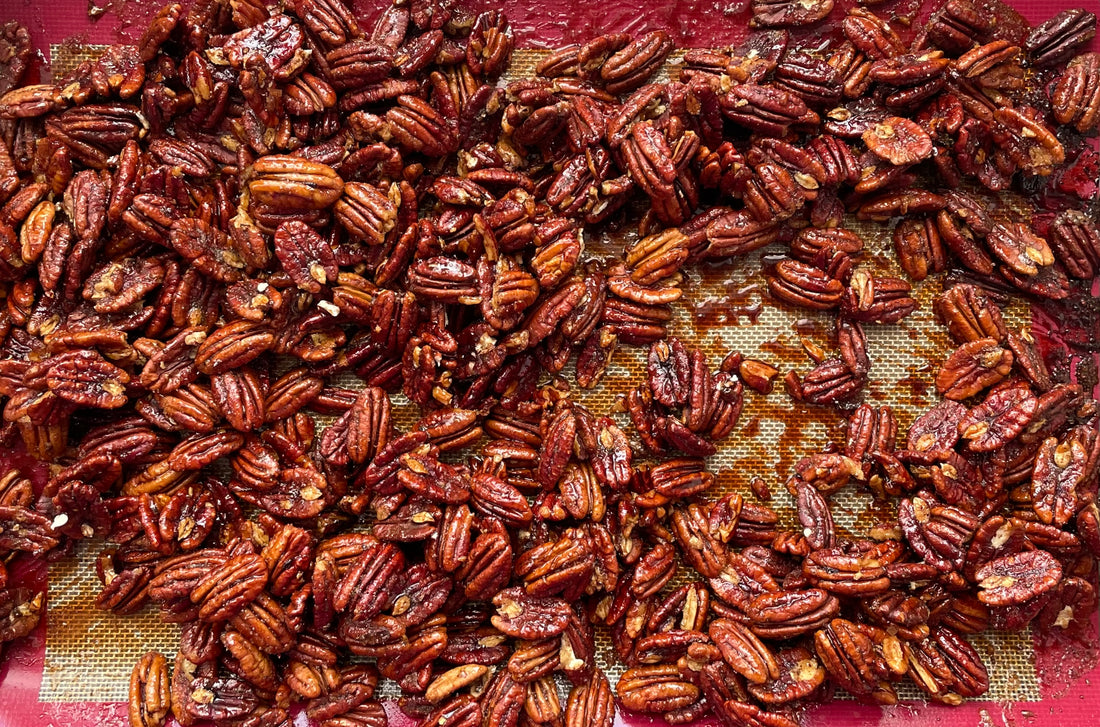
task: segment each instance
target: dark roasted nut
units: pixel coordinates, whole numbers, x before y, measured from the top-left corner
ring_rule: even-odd
[[[833,0],[816,0],[811,3],[802,3],[789,0],[753,0],[752,7],[753,14],[752,25],[764,27],[795,27],[813,24],[825,18],[832,10],[834,6]]]
[[[1026,38],[1024,45],[1033,65],[1040,68],[1055,66],[1070,59],[1078,49],[1094,37],[1096,33],[1096,17],[1093,13],[1080,9],[1069,9],[1063,11],[1034,28]]]

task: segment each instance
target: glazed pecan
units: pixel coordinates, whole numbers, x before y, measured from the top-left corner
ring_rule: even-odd
[[[1078,49],[1094,37],[1096,33],[1096,17],[1093,13],[1080,9],[1066,9],[1032,29],[1024,43],[1024,47],[1028,53],[1033,64],[1038,67],[1052,67],[1069,60]]]
[[[960,400],[965,399],[1003,380],[1011,371],[1013,360],[1012,351],[1001,347],[995,339],[981,338],[963,344],[947,359],[936,376],[936,387],[947,399]]]
[[[659,665],[633,667],[625,671],[616,686],[616,693],[624,707],[633,711],[663,713],[687,706],[696,701],[699,695],[699,688],[681,678],[675,665]]]
[[[1072,124],[1079,132],[1086,133],[1100,124],[1100,53],[1084,53],[1074,58],[1069,63],[1053,89],[1051,99],[1056,120],[1063,124]]]
[[[825,18],[832,10],[835,3],[831,0],[817,0],[809,4],[794,2],[787,0],[754,0],[752,4],[753,18],[751,22],[755,25],[766,27],[779,27],[811,25]]]
[[[129,720],[132,727],[158,727],[164,723],[170,709],[171,699],[168,667],[164,656],[157,652],[147,652],[135,665],[131,674],[129,692]]]
[[[131,722],[250,726],[285,727],[299,711],[322,727],[384,726],[378,680],[392,680],[408,719],[436,725],[611,725],[615,698],[601,669],[622,661],[621,706],[681,724],[710,719],[744,727],[794,727],[799,702],[843,688],[862,700],[893,703],[905,673],[931,698],[950,705],[988,690],[989,674],[963,636],[990,628],[1063,628],[1083,619],[1096,596],[1085,575],[1100,542],[1095,495],[1100,439],[1080,352],[1092,347],[1079,284],[1100,269],[1100,241],[1087,211],[1097,90],[1094,15],[1072,9],[1031,30],[1006,9],[970,0],[947,0],[909,40],[891,18],[853,7],[826,29],[832,1],[753,0],[750,32],[733,47],[673,55],[671,32],[611,33],[553,51],[528,78],[510,61],[519,32],[498,9],[471,13],[446,0],[397,1],[367,27],[345,0],[207,0],[160,10],[132,53],[115,47],[54,82],[26,86],[32,36],[14,23],[0,28],[0,333],[5,436],[54,466],[42,485],[26,471],[0,477],[0,640],[23,637],[39,622],[44,594],[9,585],[8,567],[89,536],[109,540],[97,560],[98,608],[127,615],[150,603],[182,632],[174,673],[153,653],[132,672]],[[775,484],[748,470],[748,502],[712,463],[743,414],[774,402],[780,377],[795,401],[848,408],[846,438],[793,457],[783,513]],[[891,396],[881,331],[915,312],[926,289],[956,349],[930,370],[920,362],[944,342],[918,313],[905,328],[925,335],[903,363],[917,400],[930,371],[943,401],[905,417],[857,398]],[[774,303],[812,311],[796,325],[810,370],[791,371],[779,338],[712,364],[702,328],[740,316],[768,324]],[[845,531],[829,503],[848,484],[872,492],[881,521],[868,533]],[[895,277],[870,236],[884,222],[901,269],[921,287]],[[1034,302],[1037,325],[1008,330],[1009,303],[1022,294]],[[737,445],[777,433],[769,417],[751,416]],[[760,263],[772,302],[745,282]],[[788,422],[780,449],[809,436]],[[558,673],[575,686],[563,704]]]
[[[343,190],[343,182],[332,168],[324,164],[297,157],[277,155],[269,155],[257,159],[252,168],[253,176],[248,186],[252,201],[276,210],[302,212],[328,207],[338,200]]]

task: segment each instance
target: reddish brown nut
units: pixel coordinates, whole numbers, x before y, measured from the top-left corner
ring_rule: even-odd
[[[890,117],[876,124],[863,133],[862,138],[868,149],[881,158],[897,166],[910,165],[930,157],[932,153],[932,140],[920,126],[911,120],[898,117]]]
[[[779,649],[775,657],[778,668],[778,676],[762,684],[747,684],[750,694],[758,700],[768,705],[778,705],[809,697],[823,684],[826,678],[826,672],[811,652],[801,647]]]
[[[819,0],[808,4],[783,0],[755,0],[752,4],[753,15],[752,24],[763,27],[778,27],[810,25],[823,19],[831,12],[834,6],[833,0]]]
[[[343,190],[343,182],[333,169],[327,165],[298,157],[272,155],[262,157],[251,167],[254,175],[248,186],[253,203],[266,205],[274,209],[288,211],[306,211],[325,208],[336,202]]]
[[[975,575],[979,589],[978,595],[982,602],[995,606],[1005,606],[1023,604],[1041,595],[1057,585],[1062,576],[1062,566],[1051,554],[1041,550],[1032,550],[996,559],[979,568]]]
[[[529,596],[521,589],[512,588],[498,593],[492,600],[498,611],[492,618],[493,625],[509,636],[531,640],[556,636],[564,631],[569,619],[570,609],[565,601],[555,598],[537,598]]]
[[[169,670],[164,656],[157,652],[149,652],[142,656],[132,671],[129,692],[129,719],[131,727],[158,727],[164,723],[170,710],[171,700]]]
[[[1072,124],[1079,132],[1086,133],[1100,124],[1100,53],[1083,53],[1070,61],[1056,83],[1051,96],[1055,119],[1061,124]]]
[[[770,680],[779,679],[779,666],[772,652],[745,626],[727,619],[717,619],[710,624],[708,634],[720,650],[723,658],[732,669],[753,684],[763,684]]]
[[[32,632],[37,626],[44,611],[45,594],[41,592],[36,593],[26,588],[17,587],[0,590],[0,643],[23,638]]]
[[[1030,422],[1037,408],[1038,401],[1026,387],[1007,387],[993,392],[978,406],[971,410],[959,423],[959,434],[967,443],[967,449],[977,452],[986,452],[995,450],[1005,446],[1023,431]]]
[[[633,711],[656,713],[663,713],[687,706],[695,701],[699,695],[699,690],[695,685],[682,680],[675,665],[648,665],[629,669],[623,673],[616,687],[616,693],[624,707]]]
[[[994,339],[984,338],[963,344],[947,359],[936,376],[936,387],[947,399],[962,400],[972,396],[1004,379],[1012,369],[1013,356],[1010,350],[1003,348]]]
[[[570,691],[566,707],[564,723],[566,727],[610,727],[614,718],[614,697],[606,676],[598,669],[587,682],[573,687]]]

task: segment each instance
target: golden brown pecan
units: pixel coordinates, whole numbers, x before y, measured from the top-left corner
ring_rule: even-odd
[[[328,207],[339,199],[343,191],[343,182],[332,168],[324,164],[297,157],[278,155],[261,156],[252,166],[253,175],[248,184],[248,190],[253,202],[281,211],[304,212]]]
[[[158,727],[164,724],[171,706],[171,694],[169,670],[164,656],[158,652],[148,652],[140,658],[131,673],[129,692],[129,720],[131,727]]]

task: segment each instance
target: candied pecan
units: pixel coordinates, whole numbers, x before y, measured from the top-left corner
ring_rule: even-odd
[[[258,158],[252,167],[253,175],[248,185],[252,201],[282,211],[308,211],[328,207],[340,198],[344,185],[337,173],[329,166],[297,157],[277,155],[271,155]]]
[[[132,727],[158,727],[164,723],[170,709],[171,695],[168,666],[163,655],[157,652],[147,652],[135,665],[131,674],[129,690],[129,720]]]
[[[237,320],[216,330],[201,342],[194,357],[196,367],[205,374],[216,375],[246,365],[274,346],[276,337],[265,324],[243,320]]]
[[[1084,53],[1071,60],[1057,82],[1052,92],[1051,99],[1055,119],[1060,123],[1073,126],[1082,133],[1086,133],[1100,124],[1100,53]]]
[[[859,698],[887,704],[894,703],[897,697],[889,681],[906,673],[908,666],[903,648],[896,638],[877,628],[840,619],[833,619],[827,627],[815,632],[814,643],[817,654],[828,673],[854,695]]]
[[[814,550],[803,562],[803,571],[812,585],[837,594],[847,596],[866,596],[884,592],[890,585],[884,564],[872,554],[849,554],[838,548]]]
[[[23,638],[35,630],[44,611],[45,593],[41,592],[35,593],[29,589],[20,587],[0,589],[0,643]]]
[[[929,564],[944,572],[961,567],[966,559],[967,546],[978,527],[979,521],[975,516],[959,508],[940,504],[928,493],[922,492],[915,497],[902,499],[898,509],[899,525],[910,547]]]
[[[908,655],[909,667],[908,674],[917,686],[939,702],[955,705],[960,704],[964,698],[978,697],[988,691],[989,683],[987,671],[978,654],[966,640],[949,629],[936,628],[930,638],[911,646]]]
[[[844,286],[841,281],[831,276],[828,272],[795,260],[783,259],[774,268],[774,274],[768,276],[768,288],[775,297],[794,306],[817,310],[829,310],[838,306],[844,294]]]
[[[1051,437],[1044,441],[1035,456],[1031,485],[1031,497],[1034,510],[1041,522],[1063,526],[1074,517],[1082,502],[1078,489],[1083,481],[1087,455],[1083,446],[1076,438],[1070,438],[1064,441]]]
[[[831,12],[834,6],[833,0],[816,0],[810,3],[793,2],[789,0],[753,0],[752,6],[753,16],[751,23],[756,26],[765,27],[795,27],[813,24],[827,17]]]
[[[946,398],[956,400],[966,399],[1001,381],[1010,373],[1014,357],[1011,351],[1001,347],[994,338],[982,338],[962,344],[945,362],[936,376],[936,387]]]
[[[946,290],[936,301],[934,306],[937,317],[944,323],[957,342],[965,343],[983,338],[991,338],[1003,342],[1007,333],[1000,308],[995,304],[977,287],[969,284],[957,284]]]
[[[624,707],[634,711],[664,713],[686,706],[696,701],[699,695],[699,690],[695,685],[682,680],[675,665],[666,664],[633,667],[624,672],[616,687],[616,693]]]
[[[190,593],[191,602],[199,605],[199,617],[203,620],[212,622],[229,620],[259,596],[268,578],[267,564],[259,555],[251,554],[231,558],[208,572],[199,579]]]
[[[862,322],[895,323],[909,315],[917,306],[917,301],[908,295],[911,291],[909,284],[898,278],[876,277],[862,269],[856,269],[851,275],[847,291],[841,302],[841,310],[850,320]]]
[[[614,718],[614,699],[609,682],[601,671],[595,670],[588,680],[571,688],[567,702],[564,721],[565,727],[610,727]]]
[[[565,601],[555,598],[538,598],[527,595],[522,589],[513,588],[498,592],[492,600],[498,611],[492,618],[492,624],[502,632],[512,637],[531,640],[552,637],[560,634],[565,630],[571,610]]]
[[[648,78],[664,61],[673,48],[672,39],[663,31],[654,31],[627,44],[603,62],[600,68],[600,77],[609,92],[617,94],[632,91],[645,83]]]
[[[726,619],[718,619],[710,623],[708,634],[721,651],[723,658],[735,672],[743,676],[751,684],[762,684],[779,677],[779,667],[774,655],[751,631],[737,622]]]
[[[1028,53],[1033,65],[1040,68],[1055,66],[1070,59],[1078,49],[1094,37],[1096,33],[1096,16],[1092,13],[1079,8],[1064,10],[1032,29],[1024,43],[1024,47]]]
[[[32,48],[28,31],[15,21],[8,21],[0,30],[0,65],[0,96],[5,94],[20,82],[31,58]]]
[[[1093,277],[1097,264],[1100,264],[1100,231],[1095,223],[1078,210],[1068,210],[1059,214],[1051,224],[1049,241],[1058,259],[1065,267],[1067,272],[1074,277],[1087,279]]]
[[[862,136],[863,141],[874,154],[891,163],[899,166],[913,164],[932,155],[932,140],[920,126],[911,120],[898,117],[891,117],[879,122],[865,131]]]
[[[17,505],[2,505],[0,509],[0,551],[6,552],[20,551],[35,555],[42,555],[59,544],[60,540],[50,519],[28,507]]]
[[[721,107],[724,115],[732,121],[755,132],[779,137],[783,136],[791,125],[809,117],[816,117],[800,97],[788,91],[776,87],[753,84],[744,84],[733,87],[730,92],[721,98]]]

